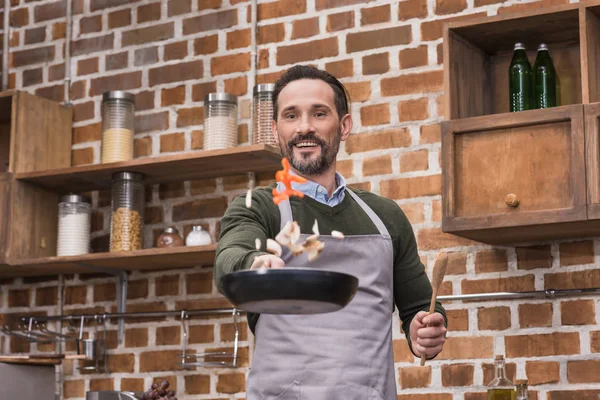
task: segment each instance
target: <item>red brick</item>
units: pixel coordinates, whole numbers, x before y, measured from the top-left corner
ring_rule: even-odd
[[[523,357],[539,357],[561,355],[579,354],[580,348],[579,334],[576,332],[556,332],[548,334],[538,334],[524,335],[506,336],[505,340],[506,354],[508,358]]]
[[[142,72],[139,71],[95,78],[91,81],[90,92],[90,96],[95,96],[111,90],[129,90],[141,87]]]
[[[449,337],[446,341],[443,350],[435,359],[439,360],[468,359],[491,358],[493,355],[493,338],[484,336],[474,337]]]
[[[569,383],[595,383],[600,382],[600,360],[574,360],[572,361],[567,361],[567,378]]]
[[[191,4],[192,6],[192,0],[170,0],[168,3],[167,15],[170,17],[190,13],[192,9]]]
[[[121,378],[121,390],[124,391],[143,392],[147,389],[144,384],[144,379],[142,378]]]
[[[148,344],[148,328],[133,328],[131,329],[126,329],[125,334],[125,347],[129,348],[138,347],[146,347]]]
[[[434,124],[432,125],[422,125],[420,128],[420,143],[423,144],[437,143],[441,142],[441,128],[440,124]]]
[[[368,176],[388,174],[392,173],[391,157],[388,155],[383,156],[379,156],[368,158],[363,161],[363,175]]]
[[[474,366],[471,364],[452,364],[448,365],[442,365],[441,371],[442,375],[442,384],[444,387],[473,386]]]
[[[537,303],[535,304],[519,304],[518,308],[519,316],[519,323],[521,328],[538,327],[548,327],[552,326],[553,306],[551,303]]]
[[[463,294],[485,293],[496,292],[514,292],[533,291],[535,290],[534,281],[534,275],[523,276],[495,279],[464,280],[461,283]]]
[[[149,43],[170,39],[174,37],[174,23],[172,22],[142,28],[135,29],[123,32],[122,35],[121,42],[123,47],[142,44]]]
[[[108,15],[108,25],[110,29],[112,29],[126,26],[131,25],[132,21],[131,14],[131,9],[125,9],[112,12]]]
[[[217,9],[221,8],[222,4],[222,0],[197,0],[198,11],[199,10],[200,11],[208,9]],[[235,1],[236,0],[230,0],[231,4],[237,4],[235,3],[240,1],[239,0]]]
[[[19,51],[15,51],[10,53],[10,67],[20,67],[34,64],[47,63],[53,61],[55,57],[55,46],[54,45],[50,46],[42,47]]]
[[[36,89],[35,94],[38,96],[42,97],[58,102],[64,101],[64,85],[59,84],[57,85],[43,87]]]
[[[151,47],[140,49],[134,50],[134,66],[138,67],[148,65],[154,64],[154,63],[158,62],[158,47],[154,46],[155,47]]]
[[[301,62],[336,56],[338,55],[338,42],[336,37],[333,37],[325,39],[312,41],[304,43],[286,46],[279,46],[276,59],[277,65],[293,64]]]
[[[207,294],[211,293],[213,284],[213,273],[199,273],[197,274],[188,275],[188,277],[186,280],[186,294]],[[211,185],[208,186],[208,190],[212,192],[215,188],[214,180],[210,180]],[[193,195],[199,193],[192,193]]]
[[[390,4],[368,8],[363,8],[361,11],[361,26],[380,23],[389,22],[391,17],[390,8]]]
[[[352,103],[359,102],[365,102],[371,98],[371,82],[368,81],[364,82],[349,82],[345,84],[348,93],[349,99]]]
[[[285,36],[285,28],[283,23],[278,23],[276,24],[261,26],[258,29],[258,44],[265,44],[283,41]]]
[[[195,125],[201,125],[204,120],[204,111],[203,107],[196,107],[192,108],[182,108],[177,111],[177,127],[181,127]]]
[[[443,86],[443,71],[432,71],[423,73],[402,75],[394,78],[385,78],[381,80],[381,92],[383,96],[393,96],[410,94],[415,93],[424,94],[442,90]]]
[[[595,305],[594,300],[575,300],[571,301],[564,301],[560,303],[561,309],[561,325],[592,325],[596,323]]]
[[[109,391],[114,390],[113,378],[106,378],[104,379],[94,379],[90,380],[90,391]]]
[[[185,86],[179,86],[174,88],[164,89],[161,92],[161,107],[170,106],[176,104],[184,104],[185,100]]]
[[[152,109],[154,108],[154,98],[155,96],[154,91],[144,91],[135,94],[135,99],[136,111],[142,111]]]
[[[169,83],[202,78],[204,73],[203,68],[203,61],[200,60],[182,63],[178,63],[161,67],[153,68],[149,70],[149,78],[150,86],[154,86]]]
[[[26,30],[25,35],[25,44],[31,44],[40,43],[45,41],[46,33],[46,28],[47,27],[43,26],[42,27],[30,29]]]
[[[426,250],[430,250],[439,249],[447,247],[464,246],[471,245],[475,243],[467,239],[445,233],[444,234],[440,228],[424,228],[418,230],[417,237],[417,241],[419,245],[419,249]]]
[[[224,86],[225,92],[231,94],[235,96],[241,96],[245,95],[248,91],[248,84],[246,75],[239,77],[225,80]]]
[[[231,55],[227,56],[215,57],[211,59],[211,72],[212,76],[227,74],[238,72],[245,72],[250,70],[250,53],[243,53],[241,54]]]
[[[230,28],[238,23],[237,13],[237,9],[230,9],[232,10],[221,11],[190,18],[183,20],[183,35],[189,35],[201,32],[216,31]],[[260,20],[265,19],[261,17]]]
[[[93,12],[99,10],[103,10],[103,9],[115,7],[138,2],[139,0],[94,0],[90,6],[90,10]]]
[[[226,39],[226,46],[227,50],[249,47],[251,43],[250,28],[246,29],[240,30],[235,31],[227,32]]]
[[[161,19],[161,2],[156,2],[156,3],[140,5],[137,9],[137,23],[139,24],[148,22],[152,21],[156,21]]]
[[[400,171],[402,172],[423,171],[429,168],[428,156],[429,158],[429,151],[425,149],[411,152],[403,153],[400,154]]]
[[[167,111],[151,114],[139,115],[135,117],[135,133],[142,133],[146,132],[166,130],[168,126],[169,113]]]
[[[478,319],[478,330],[505,330],[511,328],[511,315],[509,307],[483,307],[478,309],[477,313]]]
[[[185,150],[185,133],[174,133],[172,134],[165,134],[160,136],[160,153],[169,152],[176,152]]]
[[[531,3],[524,4],[516,3],[512,5],[498,8],[498,15],[505,14],[510,14],[540,9],[542,7],[546,7],[560,5],[569,4],[569,0],[545,0],[541,1],[538,1]],[[554,398],[550,400],[557,400]]]
[[[468,310],[446,310],[446,314],[448,319],[448,327],[453,331],[467,331],[469,328],[469,321]]]
[[[331,14],[327,16],[327,21],[326,28],[327,32],[334,32],[343,30],[348,29],[354,27],[354,13],[355,12],[351,11],[344,12],[335,14]]]
[[[105,67],[107,71],[111,70],[127,68],[128,64],[128,51],[119,53],[113,54],[107,54],[105,57]]]
[[[428,119],[429,117],[429,113],[428,108],[429,102],[428,98],[423,97],[419,99],[400,101],[398,105],[398,110],[399,118],[400,122],[416,121]]]
[[[217,380],[217,385],[216,390],[220,393],[225,393],[232,394],[246,391],[245,390],[245,381],[246,381],[244,373],[226,373],[224,374],[219,374]]]
[[[428,64],[428,51],[427,46],[423,45],[415,48],[404,49],[399,52],[399,61],[401,69],[406,69],[424,66]]]
[[[386,51],[386,53],[375,54],[362,57],[362,71],[363,75],[375,75],[382,74],[389,71],[390,67],[389,60],[389,55]]]
[[[361,51],[390,46],[406,44],[410,43],[412,39],[411,29],[409,25],[402,26],[355,33],[349,33],[346,37],[346,48],[348,53]]]
[[[85,382],[82,378],[78,380],[65,380],[63,386],[63,397],[68,398],[85,397]]]
[[[475,263],[475,269],[476,273],[502,272],[508,270],[508,256],[506,250],[502,249],[494,249],[490,250],[485,250],[481,251],[476,254]]]
[[[205,96],[210,93],[216,92],[216,82],[208,82],[196,84],[192,86],[192,101],[196,102],[200,101],[204,101]]]
[[[560,263],[561,266],[566,266],[584,264],[594,264],[594,247],[592,241],[579,241],[581,242],[559,243]]]
[[[591,332],[590,333],[590,337],[591,351],[594,353],[600,353],[600,331],[593,331]]]
[[[374,0],[316,0],[316,10],[320,10],[338,7],[367,3]]]
[[[560,380],[560,364],[557,362],[535,361],[526,361],[526,375],[530,385],[537,385],[553,383],[558,383]]]
[[[72,42],[71,47],[72,56],[74,57],[103,51],[112,50],[114,46],[114,34],[110,32],[110,34],[77,40]]]
[[[175,345],[180,344],[181,340],[181,326],[167,326],[165,327],[156,327],[156,344],[160,346],[163,345]]]
[[[420,197],[439,195],[441,192],[441,174],[421,177],[405,178],[385,180],[380,183],[380,191],[382,196],[394,199],[406,199]]]
[[[74,166],[90,164],[93,164],[94,160],[93,156],[94,152],[92,146],[87,148],[72,150],[71,155],[72,155],[71,160],[71,165]]]
[[[80,19],[80,33],[83,34],[98,32],[102,31],[102,15],[98,15],[94,16],[86,17]]]
[[[390,117],[389,104],[381,104],[365,106],[360,109],[360,113],[361,121],[362,126],[370,126],[386,124],[390,123]]]
[[[227,200],[223,197],[211,198],[213,199],[196,200],[181,204],[175,205],[173,206],[172,215],[172,220],[176,222],[194,219],[217,217],[221,217],[224,213],[227,207]]]
[[[207,36],[195,39],[194,42],[194,54],[197,55],[211,54],[216,52],[218,49],[218,35],[210,35],[212,36]]]
[[[298,20],[292,21],[292,30],[291,39],[295,39],[311,37],[319,34],[319,19],[316,17],[307,19]]]
[[[87,120],[94,119],[95,115],[95,106],[94,101],[89,101],[89,102],[77,104],[73,106],[73,122],[79,122]]]
[[[550,268],[552,265],[552,259],[550,245],[539,245],[541,246],[521,247],[516,247],[517,263],[518,269],[529,270],[539,268]]]
[[[471,14],[463,16],[439,19],[431,21],[423,22],[421,25],[421,39],[425,41],[431,41],[436,40],[442,37],[442,30],[445,23],[465,20],[483,16],[487,16],[487,12],[478,12],[480,13]]]
[[[400,21],[402,21],[414,18],[423,18],[428,15],[427,6],[427,0],[406,0],[399,3],[398,12],[398,17]]]
[[[37,68],[29,70],[23,71],[22,85],[25,87],[28,86],[39,84],[43,82],[43,68]]]
[[[211,389],[210,388],[210,375],[188,375],[184,377],[185,381],[186,394],[209,394]]]
[[[181,42],[173,43],[169,44],[164,47],[164,61],[176,60],[180,60],[185,58],[188,54],[187,44],[186,40]]]
[[[29,12],[27,8],[21,8],[19,9],[14,9],[10,11],[10,26],[16,28],[25,26],[29,24]]]
[[[421,388],[427,387],[431,385],[431,367],[427,366],[428,367],[404,367],[400,368],[400,381],[402,389]]]
[[[400,129],[387,130],[378,132],[354,134],[350,135],[346,142],[345,148],[347,153],[350,154],[375,150],[404,147],[411,145],[411,139],[410,132],[404,128],[398,128]]]
[[[354,75],[354,65],[352,59],[347,59],[349,60],[335,61],[329,62],[325,64],[325,70],[338,79],[343,78],[349,77]]]
[[[440,15],[444,15],[449,14],[458,13],[465,9],[466,9],[467,5],[466,0],[436,0],[435,14]]]
[[[258,4],[258,16],[259,20],[263,20],[298,14],[302,14],[306,12],[306,0],[278,0],[267,3]]]
[[[595,269],[593,270],[589,270],[573,272],[546,274],[544,276],[544,285],[545,289],[573,289],[592,288],[600,286],[600,269]]]
[[[78,76],[93,74],[98,72],[99,68],[99,60],[97,56],[93,58],[80,60],[77,63],[77,72]]]

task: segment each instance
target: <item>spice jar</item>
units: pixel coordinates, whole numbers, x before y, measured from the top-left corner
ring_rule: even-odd
[[[273,93],[275,88],[275,84],[259,84],[254,87],[253,94],[253,144],[263,144],[276,145],[276,143],[272,133],[273,109]]]
[[[179,247],[184,245],[183,238],[179,234],[175,227],[167,227],[163,232],[157,239],[157,248],[174,247]]]
[[[103,93],[102,110],[102,132],[101,155],[101,162],[106,163],[131,160],[134,154],[134,127],[135,95],[122,91],[111,91]]]
[[[212,243],[212,239],[209,233],[200,226],[193,226],[192,231],[187,235],[185,244],[188,246],[196,246],[207,245]]]
[[[142,248],[143,240],[143,217],[145,201],[144,186],[144,174],[133,172],[119,172],[112,175],[112,198],[111,207],[112,211],[111,220],[110,252],[137,250]]]
[[[204,100],[204,137],[203,150],[209,150],[224,149],[234,147],[238,145],[237,132],[237,97],[227,93],[211,93],[206,96]]]
[[[79,195],[72,194],[61,197],[59,205],[58,216],[57,256],[68,256],[85,254],[89,253],[90,239],[91,209],[91,205],[88,199]]]

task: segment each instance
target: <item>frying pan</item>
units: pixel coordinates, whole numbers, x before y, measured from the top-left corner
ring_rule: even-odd
[[[263,268],[250,270],[237,271],[226,275],[221,278],[221,286],[224,294],[235,307],[248,312],[271,314],[313,314],[333,312],[341,309],[347,305],[353,297],[358,287],[358,279],[354,276],[344,273],[307,268],[284,267],[276,269]]]

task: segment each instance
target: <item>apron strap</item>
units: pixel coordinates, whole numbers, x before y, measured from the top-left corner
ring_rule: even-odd
[[[357,203],[369,217],[376,227],[381,235],[387,238],[390,238],[389,232],[383,222],[373,210],[357,195],[351,190],[347,189],[346,192],[350,194]],[[290,203],[288,199],[286,199],[278,204],[281,217],[280,230],[282,230],[288,221],[293,222],[292,212]],[[277,185],[277,190],[282,191],[284,188],[282,183],[278,182]]]

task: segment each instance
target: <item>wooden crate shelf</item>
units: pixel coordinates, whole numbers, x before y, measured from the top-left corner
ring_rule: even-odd
[[[279,149],[270,145],[259,144],[222,150],[203,151],[159,157],[139,159],[133,161],[90,165],[26,173],[16,174],[15,178],[47,190],[61,193],[72,192],[83,192],[110,188],[112,173],[125,171],[142,173],[146,175],[145,183],[150,184],[202,179],[213,177],[220,177],[253,172],[273,172],[281,168],[281,158]]]
[[[63,274],[86,273],[98,272],[92,267],[120,270],[162,270],[201,266],[209,266],[213,264],[216,248],[216,244],[204,246],[165,248],[156,248],[125,252],[103,253],[94,253],[78,256],[48,257],[29,259],[11,260],[8,266],[3,266],[0,270],[0,277],[35,276],[41,276]]]

